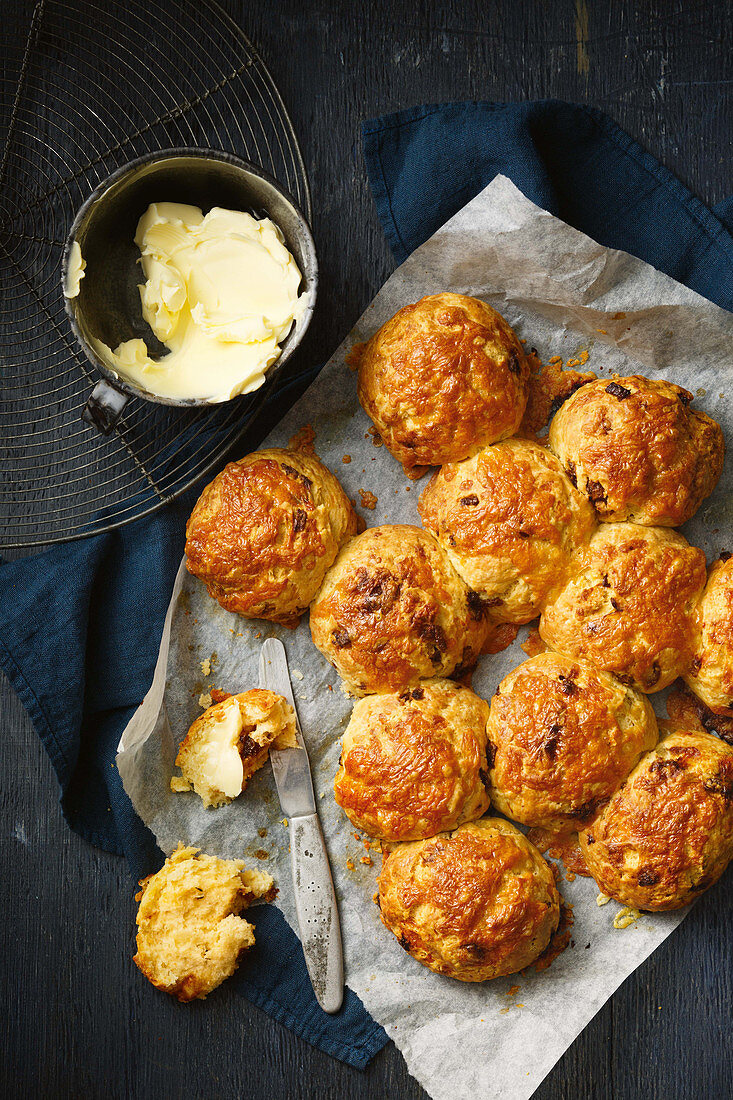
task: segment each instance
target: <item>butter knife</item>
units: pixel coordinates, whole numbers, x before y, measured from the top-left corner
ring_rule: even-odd
[[[316,807],[309,761],[296,711],[298,748],[270,749],[270,758],[281,807],[289,822],[291,861],[297,917],[306,964],[316,998],[325,1012],[334,1013],[340,1008],[343,1000],[344,974],[340,924],[335,893],[327,851]],[[281,695],[295,708],[285,648],[278,639],[267,639],[261,647],[259,671],[259,686]]]

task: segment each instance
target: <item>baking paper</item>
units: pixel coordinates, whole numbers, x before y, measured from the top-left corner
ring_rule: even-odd
[[[198,699],[213,686],[236,693],[257,686],[258,651],[265,637],[280,636],[287,649],[297,706],[313,769],[314,784],[340,902],[347,982],[403,1052],[410,1071],[435,1100],[525,1100],[617,986],[667,937],[687,912],[643,916],[625,930],[614,929],[615,902],[599,908],[595,883],[581,878],[560,884],[565,900],[574,906],[573,942],[548,970],[472,985],[434,974],[407,955],[381,924],[373,898],[380,857],[366,848],[334,801],[331,786],[337,767],[339,743],[353,706],[333,669],[311,643],[307,617],[295,631],[243,619],[224,611],[182,567],[178,577],[152,689],[124,733],[118,756],[119,771],[136,810],[168,854],[181,840],[223,857],[239,857],[274,874],[279,890],[277,903],[296,932],[288,851],[288,833],[268,765],[254,776],[244,795],[229,806],[207,811],[194,793],[174,794],[168,789],[177,747],[201,707]],[[314,383],[265,443],[282,446],[307,423],[315,430],[315,448],[359,506],[362,490],[377,497],[374,510],[359,508],[368,523],[419,523],[416,506],[423,483],[409,482],[384,447],[377,445],[356,396],[356,380],[344,360],[353,343],[366,339],[400,307],[430,293],[448,290],[483,298],[500,311],[544,361],[588,357],[587,366],[603,377],[638,372],[666,377],[694,392],[696,405],[720,420],[727,438],[733,440],[733,425],[725,390],[733,328],[731,315],[632,256],[605,248],[530,203],[507,178],[498,177],[396,270]],[[683,532],[712,558],[727,544],[733,549],[730,463],[717,488]],[[518,646],[525,632],[502,654],[483,657],[472,686],[489,699],[502,676],[527,657]],[[665,692],[650,697],[661,715]]]

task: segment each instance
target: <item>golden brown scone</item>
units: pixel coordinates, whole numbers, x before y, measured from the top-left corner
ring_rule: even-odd
[[[416,686],[423,679],[449,675],[460,665],[474,664],[489,629],[483,603],[463,582],[432,535],[411,525],[386,525],[367,529],[344,547],[326,576],[322,588],[311,605],[310,622],[313,641],[339,672],[347,687],[356,695],[401,690]]]
[[[575,831],[594,817],[637,763],[641,755],[657,743],[657,721],[647,698],[588,662],[548,652],[525,661],[503,679],[491,701],[487,753],[490,762],[491,800],[502,813],[521,823],[558,832]]]
[[[154,986],[184,1001],[205,997],[236,970],[241,954],[255,943],[253,926],[237,914],[257,897],[271,900],[275,893],[272,877],[261,872],[245,870],[242,860],[223,860],[200,853],[197,848],[179,846],[159,871],[140,882],[142,889],[135,897],[140,903],[137,915],[137,952],[133,961]]]
[[[254,772],[263,766],[272,745],[277,748],[297,747],[295,716],[292,706],[282,697],[266,689],[253,689],[237,695],[233,695],[210,707],[194,721],[180,747],[174,764],[181,768],[182,776],[171,778],[171,789],[177,792],[195,790],[207,807],[215,807],[230,802],[242,792]]]
[[[403,693],[370,696],[356,703],[344,736],[340,764],[334,784],[336,801],[355,825],[372,836],[389,841],[414,840],[429,837],[481,816],[489,806],[485,745],[489,705],[469,689],[447,680],[432,680]]]
[[[587,867],[603,892],[626,905],[653,911],[682,908],[719,879],[733,855],[733,748],[712,735],[695,731],[676,731],[663,738],[654,751],[646,754],[597,819],[579,837]]]
[[[527,403],[529,367],[522,345],[503,317],[481,300],[450,293],[427,296],[399,310],[367,343],[360,358],[358,392],[361,404],[378,429],[385,445],[410,476],[420,476],[427,466],[462,460],[485,445],[515,434]]]
[[[495,620],[521,624],[534,619],[567,579],[569,560],[573,551],[588,538],[597,524],[592,507],[570,482],[556,457],[536,442],[513,438],[486,448],[461,463],[443,465],[421,495],[419,509],[423,523],[433,533],[466,583],[487,603]]]
[[[693,654],[688,671],[684,675],[685,681],[702,702],[715,714],[733,718],[733,558],[726,552],[710,567],[707,583],[695,613]]]
[[[533,963],[546,948],[559,922],[559,897],[550,868],[533,845],[511,824],[499,818],[484,818],[433,838],[397,845],[385,859],[378,881],[378,901],[383,922],[413,957],[434,971],[471,983],[514,973]]]
[[[316,457],[299,451],[271,449],[256,452],[226,466],[202,493],[187,523],[186,562],[188,570],[204,582],[210,595],[226,609],[248,618],[262,618],[293,627],[311,602],[340,547],[356,530],[356,515],[338,480]]]
[[[723,468],[724,442],[721,426],[706,414],[689,407],[693,394],[670,382],[638,376],[598,380],[582,387],[561,406],[550,426],[549,442],[578,488],[588,495],[602,521],[631,520],[642,525],[677,526],[688,520],[714,488]]]
[[[539,633],[549,647],[573,657],[582,657],[617,676],[646,693],[661,690],[689,668],[692,617],[705,581],[705,556],[676,532],[665,528],[644,527],[629,523],[603,524],[585,545],[576,552],[571,563],[569,582],[552,603],[545,607],[540,620]]]

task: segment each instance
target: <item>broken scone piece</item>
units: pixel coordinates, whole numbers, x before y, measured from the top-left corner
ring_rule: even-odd
[[[266,689],[253,689],[240,694],[232,695],[210,707],[193,723],[180,747],[175,763],[181,768],[182,776],[171,778],[171,789],[177,792],[195,790],[207,807],[216,807],[230,802],[242,792],[253,773],[264,764],[271,746],[278,748],[298,747],[294,708],[282,697]]]
[[[224,860],[201,853],[198,849],[180,844],[158,872],[141,881],[142,891],[135,896],[140,903],[136,920],[138,926],[136,964],[153,985],[185,1002],[205,997],[236,970],[241,954],[255,943],[253,926],[238,914],[256,898],[273,899],[276,893],[272,878],[263,872],[245,870],[242,860]]]

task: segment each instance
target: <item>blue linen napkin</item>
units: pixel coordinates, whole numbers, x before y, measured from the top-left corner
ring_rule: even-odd
[[[422,106],[365,123],[364,147],[373,194],[391,249],[400,263],[498,174],[507,175],[530,200],[602,244],[631,253],[727,309],[733,309],[733,195],[711,210],[600,110],[551,100],[521,104],[463,103]]]
[[[733,196],[712,213],[666,170],[600,111],[554,101],[518,104],[462,103],[420,107],[365,123],[363,132],[367,167],[377,210],[398,263],[500,173],[507,175],[533,201],[605,245],[632,252],[726,308],[733,309]],[[60,783],[62,809],[72,828],[103,849],[125,854],[136,878],[157,868],[163,859],[151,834],[134,813],[113,763],[119,736],[151,682],[167,604],[182,551],[184,524],[196,493],[144,520],[113,532],[0,566],[0,663],[13,684],[49,754]],[[356,1067],[363,1067],[388,1039],[350,990],[341,1013],[329,1018],[315,1003],[298,940],[276,908],[267,905],[252,911],[258,944],[233,981],[239,991],[305,1039]],[[274,391],[256,427],[241,445],[241,454],[257,446],[268,427],[297,396],[292,383]]]

